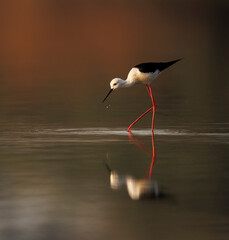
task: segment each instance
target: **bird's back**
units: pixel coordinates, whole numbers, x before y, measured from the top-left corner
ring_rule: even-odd
[[[161,72],[162,71],[172,65],[182,59],[178,59],[173,61],[167,62],[160,62],[156,63],[150,62],[138,64],[139,65],[134,66],[134,68],[138,68],[140,72],[145,73],[153,73],[158,70]]]

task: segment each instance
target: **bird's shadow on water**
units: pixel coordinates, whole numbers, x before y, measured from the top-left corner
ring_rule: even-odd
[[[129,173],[125,174],[120,173],[114,169],[112,169],[108,163],[108,153],[107,155],[107,159],[103,161],[103,163],[109,175],[110,188],[113,190],[118,190],[126,188],[127,192],[129,196],[132,200],[168,200],[171,202],[175,203],[176,201],[175,197],[170,193],[166,190],[165,186],[160,186],[157,180],[153,179],[152,180],[153,170],[155,163],[156,159],[155,142],[153,132],[151,136],[152,138],[152,150],[141,140],[135,136],[129,131],[128,137],[130,142],[137,146],[139,150],[145,153],[151,157],[151,162],[147,170],[147,175],[143,178],[136,178]]]

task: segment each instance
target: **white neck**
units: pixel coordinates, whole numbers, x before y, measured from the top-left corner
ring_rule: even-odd
[[[128,80],[130,79],[122,80],[124,79],[120,79],[120,82],[122,82],[122,87],[124,88],[133,86],[135,83],[136,82],[130,81]]]

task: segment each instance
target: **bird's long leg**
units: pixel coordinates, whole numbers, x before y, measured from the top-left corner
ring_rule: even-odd
[[[152,108],[153,108],[152,124],[152,133],[154,130],[154,125],[155,115],[156,105],[152,92],[151,85],[148,85],[149,90],[149,94],[151,98],[153,106]]]
[[[132,123],[130,125],[127,130],[128,132],[131,131],[132,128],[135,123],[137,122],[145,115],[150,111],[153,110],[153,114],[152,125],[152,130],[153,132],[154,121],[155,113],[155,109],[156,105],[153,97],[152,90],[150,85],[146,84],[146,88],[150,96],[152,101],[153,107],[152,107],[145,112]]]
[[[146,87],[149,94],[150,96],[150,90],[148,84],[145,84]]]
[[[130,132],[134,124],[137,122],[145,115],[150,111],[153,110],[153,107],[152,107],[145,112],[139,117],[131,124],[130,125],[127,130],[127,132]]]

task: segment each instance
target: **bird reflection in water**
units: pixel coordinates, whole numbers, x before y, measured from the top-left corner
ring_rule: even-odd
[[[119,173],[113,170],[106,163],[106,166],[109,172],[110,176],[110,186],[113,190],[117,190],[123,187],[126,187],[129,195],[131,199],[136,200],[144,199],[149,198],[158,198],[162,196],[162,193],[160,192],[158,184],[156,180],[152,180],[152,172],[155,161],[156,155],[155,151],[154,136],[152,132],[152,150],[146,147],[142,141],[141,141],[130,132],[129,133],[129,138],[131,142],[135,144],[143,151],[148,154],[152,157],[152,161],[151,162],[145,178],[137,179],[134,177],[130,175],[119,174]]]

